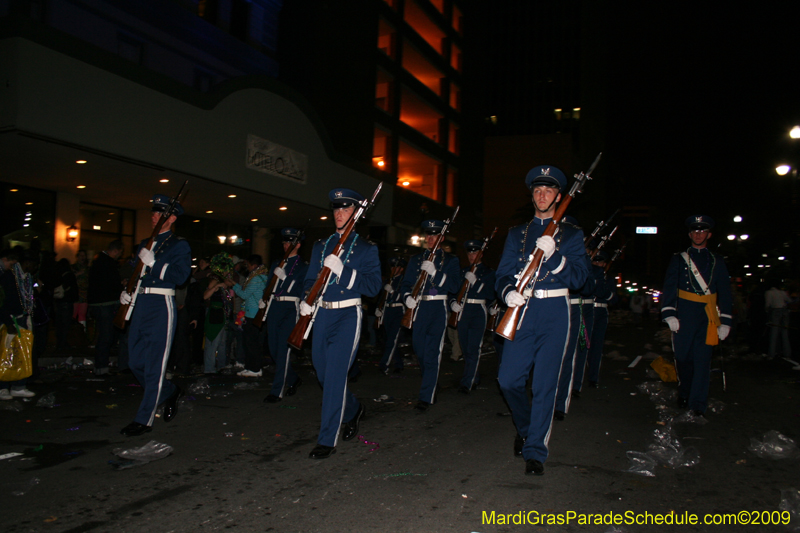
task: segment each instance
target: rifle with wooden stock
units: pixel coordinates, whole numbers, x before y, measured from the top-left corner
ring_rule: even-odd
[[[610,233],[602,237],[596,248],[591,252],[590,256],[593,261],[597,254],[606,244],[612,238],[614,234],[617,230],[619,226],[615,226]]]
[[[489,308],[489,317],[488,315],[485,331],[494,333],[498,317],[500,304],[496,300]],[[491,312],[491,309],[495,311],[493,315]]]
[[[409,329],[412,327],[419,305],[420,294],[428,278],[428,273],[421,269],[419,276],[412,290],[411,296],[418,304],[413,308],[406,308],[404,315],[401,322],[402,326]],[[455,219],[461,206],[457,206],[451,218],[446,219],[441,231],[433,248],[426,252],[425,260],[433,257],[440,247],[443,242],[449,227]]]
[[[567,208],[577,193],[581,192],[586,182],[591,179],[591,175],[603,154],[600,153],[586,173],[582,172],[574,176],[576,180],[566,197],[561,202],[548,226],[542,236],[553,236],[557,228],[557,222],[563,218]],[[534,248],[524,268],[518,276],[518,280],[515,286],[515,290],[524,296],[528,291],[533,289],[533,284],[542,262],[544,253],[540,248]],[[498,324],[495,333],[509,340],[513,340],[524,309],[527,305],[527,301],[522,306],[508,307]]]
[[[381,327],[386,311],[386,306],[389,299],[389,292],[383,289],[375,308],[381,310],[381,315],[377,317],[374,323],[374,329],[377,330]],[[393,266],[390,270],[390,276],[387,284],[391,284],[392,280],[403,272],[404,267],[400,266]]]
[[[311,288],[305,300],[308,305],[315,308],[311,315],[301,315],[290,335],[288,342],[289,346],[299,350],[310,331],[318,309],[317,303],[322,297],[328,286],[328,282],[332,272],[327,266],[323,266],[318,273],[315,283]],[[373,206],[382,186],[382,181],[375,190],[370,200],[364,200],[358,204],[359,206],[346,224],[338,241],[331,254],[340,256],[344,248],[344,244],[352,232],[359,219]]]
[[[584,241],[584,245],[588,245],[603,229],[609,225],[611,221],[618,213],[620,209],[618,209],[613,213],[604,221],[600,221],[595,229],[591,233],[591,234],[585,237]]]
[[[279,279],[274,273],[264,291],[261,299],[266,302],[265,308],[260,308],[253,320],[253,325],[260,329],[265,321],[270,306],[274,298],[274,291]],[[304,231],[300,230],[296,236],[290,241],[291,245],[285,253],[283,258],[278,268],[284,269],[289,259],[297,244],[302,238]]]
[[[615,251],[613,255],[607,263],[604,269],[604,272],[608,272],[611,266],[622,254],[627,244],[627,243],[620,248]]]
[[[461,316],[463,312],[463,308],[470,285],[468,280],[465,279],[462,284],[455,302],[462,306],[461,311],[451,313],[448,322],[448,326],[452,328],[457,328]],[[499,227],[495,227],[492,233],[487,237],[485,237],[482,245],[470,267],[470,272],[474,275],[485,251],[489,243],[495,235]]]
[[[127,283],[125,291],[132,296],[130,304],[121,304],[116,314],[113,322],[116,327],[120,329],[124,329],[126,323],[130,318],[134,309],[143,275],[144,264],[140,258],[138,258],[133,273]],[[155,239],[159,235],[164,224],[174,212],[176,206],[189,180],[186,180],[181,187],[177,195],[171,199],[167,209],[161,215],[153,230],[149,239],[145,246],[149,249],[152,249]]]

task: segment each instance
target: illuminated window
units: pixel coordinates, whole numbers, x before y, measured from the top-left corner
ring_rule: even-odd
[[[459,128],[455,123],[450,122],[449,126],[448,145],[448,150],[455,155],[459,155],[460,142],[459,135]]]
[[[398,149],[397,173],[398,177],[397,185],[404,188],[437,201],[441,201],[443,194],[442,163],[436,159],[424,153],[401,139]]]
[[[374,130],[373,153],[372,163],[374,167],[384,171],[389,171],[391,167],[391,160],[390,156],[391,144],[391,135],[388,131],[376,126]]]
[[[403,87],[401,97],[400,120],[411,127],[423,134],[435,142],[441,142],[439,136],[439,125],[444,116],[430,106],[422,99],[405,87]]]
[[[405,4],[404,17],[405,21],[433,48],[441,55],[443,54],[442,42],[445,36],[444,32],[437,26],[419,6],[414,0],[408,0]]]
[[[445,77],[443,73],[423,57],[411,44],[406,41],[403,48],[403,68],[426,86],[437,95],[442,96],[442,79]]]
[[[376,83],[375,106],[390,114],[393,110],[394,88],[394,80],[392,76],[381,69],[378,69]]]
[[[396,9],[396,0],[384,0],[388,5],[394,9]]]
[[[387,22],[381,18],[379,22],[378,49],[391,58],[395,58],[396,50],[396,30]]]
[[[462,34],[463,22],[462,20],[463,16],[461,10],[457,6],[453,5],[452,20],[452,27],[460,34]]]
[[[449,101],[450,107],[457,111],[461,111],[461,91],[459,87],[452,83],[450,85],[450,90]]]
[[[449,168],[447,172],[446,204],[454,208],[458,203],[457,185],[458,179],[458,171],[453,168]]]
[[[457,71],[457,72],[461,72],[462,68],[461,67],[461,51],[459,47],[452,43],[451,48],[451,56],[450,61],[451,67]]]
[[[430,0],[433,5],[439,12],[443,14],[444,12],[444,4],[443,0]]]

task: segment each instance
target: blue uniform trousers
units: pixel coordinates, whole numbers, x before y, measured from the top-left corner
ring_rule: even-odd
[[[432,404],[435,400],[435,396],[441,360],[442,349],[444,341],[447,318],[446,300],[419,301],[419,308],[412,329],[412,343],[419,362],[422,378],[422,382],[418,400]]]
[[[403,369],[403,359],[397,352],[397,347],[400,335],[402,329],[401,324],[405,309],[402,305],[395,307],[386,307],[383,318],[383,325],[385,329],[386,338],[383,356],[379,364],[380,371],[385,371],[389,369],[390,365],[396,369]]]
[[[593,332],[594,320],[594,303],[584,303],[582,306],[582,318],[584,325],[585,331],[584,335],[587,340],[586,344],[582,347],[578,344],[575,360],[574,369],[574,373],[572,381],[572,389],[579,392],[582,390],[582,387],[589,349],[592,343],[591,342]]]
[[[679,332],[673,334],[673,348],[675,356],[676,369],[679,380],[679,397],[687,399],[689,409],[705,412],[707,404],[713,346],[706,344],[706,337],[708,322],[704,304],[681,299],[679,311],[677,315],[680,322]]]
[[[555,409],[567,413],[570,403],[572,387],[572,379],[575,368],[575,364],[577,356],[578,338],[580,332],[581,308],[581,304],[570,304],[570,333],[565,358],[564,356],[558,388],[556,404]]]
[[[347,375],[358,350],[363,315],[361,304],[341,309],[318,309],[313,328],[312,361],[319,381],[323,388],[321,425],[317,443],[326,446],[336,446],[342,421],[351,421],[355,416],[360,404],[355,395],[349,391],[347,384]]]
[[[588,353],[588,378],[590,383],[599,383],[599,377],[605,338],[609,316],[609,312],[607,307],[595,307],[594,312],[594,321],[591,336],[591,341]]]
[[[527,460],[533,459],[544,462],[548,455],[548,445],[552,424],[559,377],[569,338],[570,326],[569,298],[565,296],[531,301],[513,341],[506,340],[498,380],[505,399],[511,409],[513,420],[519,435],[526,439],[522,456]],[[532,400],[527,399],[526,382],[533,366],[533,372],[531,380]]]
[[[290,351],[291,349],[288,345],[288,340],[299,316],[299,301],[275,301],[271,303],[267,318],[268,341],[270,353],[275,362],[276,369],[270,393],[282,399],[286,383],[294,384],[298,378],[291,365]]]
[[[128,338],[129,342],[129,368],[144,390],[143,398],[134,421],[147,426],[152,425],[158,405],[171,396],[176,387],[164,377],[175,328],[177,313],[174,296],[151,294],[139,294],[131,320]]]
[[[467,303],[464,307],[458,326],[459,341],[465,363],[464,371],[460,385],[469,389],[480,384],[480,378],[478,373],[479,367],[481,347],[487,319],[487,312],[484,304],[472,303]]]

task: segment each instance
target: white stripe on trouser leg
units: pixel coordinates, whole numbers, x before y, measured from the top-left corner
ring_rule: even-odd
[[[173,337],[172,327],[173,323],[173,304],[172,297],[167,295],[163,295],[167,309],[167,338],[162,357],[161,371],[155,403],[149,419],[148,426],[152,426],[154,418],[160,402],[163,383],[167,365],[168,359]]]
[[[356,329],[353,346],[351,350],[351,355],[345,373],[345,382],[342,395],[342,400],[339,427],[340,429],[343,420],[346,404],[348,387],[347,382],[349,370],[353,362],[355,356],[357,352],[360,338],[362,315],[362,306],[357,305],[352,307],[354,307],[357,314]],[[337,428],[334,444],[334,448],[337,445],[340,432]]]
[[[399,337],[400,330],[399,328],[395,336],[391,352],[390,351],[389,357],[386,364],[387,370],[393,360],[397,345]]]
[[[437,362],[437,367],[436,378],[431,395],[430,403],[433,404],[435,399],[436,391],[438,384],[438,380],[440,369],[444,339],[446,335],[447,329],[447,305],[446,300],[442,300],[442,304],[444,308],[444,318],[445,324],[443,329],[439,347]]]
[[[480,329],[481,333],[481,339],[478,348],[477,360],[475,368],[470,384],[470,390],[475,385],[475,381],[478,375],[482,349],[483,339],[483,333],[485,330],[487,319],[487,311],[484,303],[480,303],[484,313],[484,319],[482,328]]]
[[[290,362],[291,348],[287,346],[287,352],[285,357],[285,361],[283,375],[283,379],[282,383],[283,383],[279,396],[279,398],[283,398],[287,383],[286,382],[287,375]]]
[[[569,297],[565,295],[564,299],[566,303],[568,329],[564,341],[564,346],[561,357],[559,360],[558,369],[558,376],[556,380],[556,386],[553,394],[552,403],[553,409],[550,411],[554,410],[557,397],[558,385],[560,378],[564,358],[567,351],[567,345],[569,341],[570,330],[572,326],[570,318],[570,308]],[[553,421],[553,417],[550,416],[548,429],[543,442],[545,449],[549,452],[548,444],[552,429]]]

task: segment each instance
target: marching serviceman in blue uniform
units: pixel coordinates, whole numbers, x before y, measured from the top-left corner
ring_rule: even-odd
[[[276,370],[270,393],[263,401],[273,403],[281,401],[284,395],[291,396],[295,394],[302,381],[292,368],[291,361],[291,349],[288,345],[288,339],[299,317],[299,304],[304,294],[304,282],[309,265],[298,254],[302,240],[296,240],[300,231],[295,228],[285,228],[281,231],[284,253],[289,252],[285,267],[280,269],[281,258],[271,265],[270,270],[278,279],[273,291],[273,297],[266,316],[269,350],[276,364]],[[261,300],[258,307],[266,306],[268,302]]]
[[[407,309],[418,307],[412,329],[412,344],[418,360],[422,376],[421,387],[415,409],[420,413],[425,411],[435,402],[435,398],[445,332],[447,328],[447,306],[448,294],[459,290],[460,272],[458,258],[439,249],[429,258],[430,252],[444,227],[444,222],[440,220],[427,220],[422,223],[422,228],[426,235],[426,245],[429,250],[411,257],[400,289]],[[423,269],[428,274],[417,301],[410,295]]]
[[[469,286],[463,306],[458,303],[455,297],[451,298],[450,308],[455,313],[461,313],[457,328],[465,364],[464,371],[458,391],[467,394],[480,384],[479,367],[481,348],[487,321],[487,308],[495,298],[495,272],[483,263],[479,262],[473,275],[469,266],[462,270],[462,275],[459,281],[459,291],[463,279],[468,280]],[[483,240],[467,240],[465,244],[470,265],[473,264],[483,244]]]
[[[129,368],[144,390],[143,398],[134,421],[120,431],[125,436],[136,436],[151,431],[157,407],[164,403],[164,421],[169,422],[177,413],[177,403],[182,393],[180,387],[165,379],[165,372],[176,324],[175,286],[185,283],[191,272],[191,249],[186,240],[173,234],[171,229],[174,222],[185,210],[175,201],[172,213],[162,226],[150,249],[145,246],[149,239],[143,240],[138,249],[137,254],[144,266],[137,296],[131,318],[128,336]],[[167,195],[157,194],[152,199],[152,223],[154,228],[172,200]],[[123,290],[119,301],[125,305],[131,303],[132,296]]]
[[[614,304],[618,299],[616,291],[616,280],[605,275],[605,268],[610,256],[604,251],[600,249],[592,260],[593,272],[602,272],[602,278],[597,278],[594,302],[594,314],[590,345],[588,350],[587,375],[590,387],[597,387],[599,383],[599,377],[606,332],[609,320],[609,306]]]
[[[312,288],[320,271],[325,265],[332,271],[317,310],[303,300],[300,304],[300,313],[304,316],[316,313],[313,327],[312,360],[319,381],[323,388],[322,414],[318,444],[308,456],[315,459],[327,458],[334,453],[340,431],[343,440],[350,440],[357,434],[360,420],[364,416],[365,408],[347,387],[347,375],[358,350],[362,320],[362,296],[373,297],[379,292],[382,282],[377,246],[351,232],[343,246],[341,257],[331,254],[348,222],[356,210],[356,204],[365,200],[362,195],[350,189],[334,189],[329,193],[336,229],[331,236],[314,244],[304,286],[306,292]]]
[[[382,373],[388,374],[393,366],[395,374],[401,372],[403,368],[403,358],[397,352],[398,341],[402,330],[401,323],[405,308],[402,301],[402,294],[399,289],[407,262],[399,257],[392,257],[390,261],[390,276],[383,288],[387,293],[384,307],[375,311],[376,317],[382,320],[385,330],[385,344],[383,356],[379,364],[379,368]]]
[[[595,279],[588,275],[586,281],[581,289],[577,291],[570,290],[570,334],[566,354],[562,366],[558,388],[554,418],[558,420],[564,420],[569,408],[573,387],[573,378],[577,356],[582,339],[584,345],[588,345],[589,338],[583,325],[582,310],[584,298],[593,299],[593,293],[595,286]],[[569,224],[579,229],[577,220],[570,216],[565,216],[562,222],[562,226]],[[591,260],[587,252],[584,256],[587,269],[591,269]],[[590,307],[590,311],[594,310]]]
[[[673,347],[679,383],[678,405],[682,408],[689,408],[695,416],[702,416],[706,411],[710,376],[710,369],[713,347],[728,336],[732,322],[732,297],[729,274],[723,257],[709,250],[706,246],[715,222],[706,214],[688,217],[685,223],[689,230],[691,245],[686,251],[673,256],[667,270],[662,294],[662,316],[673,334]]]
[[[567,179],[560,170],[552,166],[539,166],[528,172],[525,182],[531,191],[536,214],[531,222],[510,229],[497,273],[496,289],[499,297],[510,307],[523,306],[523,311],[513,341],[506,339],[498,379],[499,385],[510,408],[517,433],[514,443],[514,454],[526,459],[525,474],[542,475],[548,454],[548,443],[552,426],[560,371],[567,348],[570,330],[570,311],[569,290],[582,287],[588,274],[581,230],[566,225],[559,227],[554,237],[544,235],[545,230],[552,220],[558,203],[567,186]],[[515,289],[518,276],[537,247],[543,251],[543,260],[532,287],[525,287],[522,294]],[[527,399],[526,383],[533,367],[531,380],[532,400]]]
[[[577,348],[573,370],[571,397],[579,398],[581,392],[587,365],[587,361],[594,329],[595,305],[596,298],[602,300],[608,294],[605,288],[605,275],[604,268],[591,263],[590,258],[590,273],[586,283],[591,283],[592,289],[588,295],[581,297],[581,316],[583,321],[584,335],[584,342],[578,341]]]

